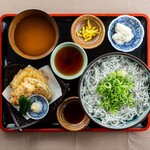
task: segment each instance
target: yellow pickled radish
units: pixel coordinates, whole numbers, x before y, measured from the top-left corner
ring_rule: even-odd
[[[97,26],[93,26],[90,22],[90,20],[87,20],[87,24],[82,26],[81,29],[82,30],[80,30],[76,33],[78,37],[82,37],[84,39],[84,43],[85,42],[92,40],[96,35],[100,34],[99,30],[95,27]]]

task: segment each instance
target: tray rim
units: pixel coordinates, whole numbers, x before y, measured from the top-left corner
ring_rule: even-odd
[[[81,15],[88,14],[92,14],[99,17],[116,17],[120,15],[129,15],[137,17],[143,17],[146,19],[147,23],[147,29],[146,27],[147,35],[147,65],[149,69],[150,67],[150,44],[148,43],[150,39],[150,31],[148,30],[150,27],[150,21],[149,17],[145,14],[141,13],[111,13],[113,14],[109,13],[71,13],[67,14],[63,13],[56,13],[54,14],[50,14],[51,16],[56,17],[71,17],[75,16],[77,17]],[[146,127],[144,128],[130,128],[122,130],[115,130],[104,128],[96,127],[98,128],[88,128],[81,131],[79,132],[114,132],[121,131],[126,132],[137,131],[143,131],[147,130],[150,126],[150,113],[148,116],[148,122]],[[3,14],[0,18],[0,54],[0,81],[2,84],[2,72],[3,68],[2,63],[2,20],[6,17],[14,17],[18,14]],[[29,129],[23,129],[24,132],[71,132],[61,128],[43,128],[33,129],[27,128]],[[0,111],[0,129],[5,132],[19,132],[19,130],[11,129],[4,128],[2,124],[2,111]],[[0,98],[0,110],[2,110],[2,94],[1,94]],[[2,93],[2,86],[0,86],[0,94],[1,92]]]

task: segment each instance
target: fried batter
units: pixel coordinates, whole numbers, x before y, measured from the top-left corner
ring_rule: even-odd
[[[33,78],[37,79],[42,82],[46,84],[47,84],[47,80],[48,80],[46,76],[43,76],[45,75],[41,72],[43,71],[38,70],[31,66],[27,66],[27,67],[22,70],[22,69],[19,71],[17,75],[15,75],[11,83],[10,82],[10,86],[15,90],[21,83],[22,82],[24,82],[24,79],[27,78]]]
[[[46,100],[50,100],[52,96],[51,90],[49,88],[46,84],[37,79],[33,78],[24,78],[24,81],[22,82],[21,83],[11,94],[10,97],[10,103],[14,105],[19,105],[19,100],[18,102],[19,97],[23,95],[23,96],[28,97],[33,94],[38,94],[42,95],[48,99]]]

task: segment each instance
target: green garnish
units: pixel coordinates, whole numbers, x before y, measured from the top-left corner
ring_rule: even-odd
[[[120,71],[116,71],[109,74],[103,81],[99,83],[96,89],[96,92],[99,94],[100,98],[100,107],[102,107],[107,111],[112,113],[116,113],[124,106],[132,107],[135,105],[135,101],[133,97],[132,88],[134,87],[134,83],[132,78],[128,76],[124,70],[118,70]]]
[[[19,106],[20,104],[19,110],[20,114],[25,115],[27,111],[30,106],[30,100],[23,96],[20,96],[19,99]]]

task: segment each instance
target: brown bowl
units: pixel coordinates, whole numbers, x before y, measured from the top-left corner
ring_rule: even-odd
[[[40,59],[50,54],[51,52],[55,47],[58,41],[59,35],[59,31],[57,25],[55,21],[51,16],[44,12],[40,10],[36,10],[34,9],[32,10],[27,10],[22,12],[15,17],[12,21],[9,28],[8,32],[8,36],[10,44],[13,50],[19,55],[24,58],[33,60],[38,59]]]
[[[59,122],[61,126],[70,131],[79,131],[83,129],[89,124],[90,120],[85,113],[81,105],[80,101],[78,97],[72,96],[74,97],[70,97],[64,100],[62,104],[57,108],[57,116],[58,122]]]
[[[76,19],[73,23],[71,29],[71,36],[73,41],[81,46],[86,49],[92,49],[97,47],[103,42],[105,35],[105,27],[102,21],[97,17],[93,15],[82,15]],[[79,32],[82,28],[82,27],[87,25],[87,20],[90,20],[90,24],[94,27],[95,26],[97,30],[101,33],[99,34],[98,34],[89,41],[85,42],[83,37],[81,37],[77,36],[77,32]]]

